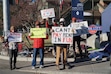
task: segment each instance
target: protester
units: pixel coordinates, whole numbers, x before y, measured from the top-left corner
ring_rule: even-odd
[[[63,65],[63,69],[65,69],[65,65],[69,67],[71,66],[67,63],[67,44],[56,44],[56,69],[60,70],[58,69],[60,69],[59,66],[60,59],[60,55],[63,54],[63,62],[62,60]],[[66,19],[62,18],[60,20],[60,27],[64,27],[65,25],[65,20]]]
[[[40,22],[41,25],[39,26],[49,28],[48,19],[42,19]]]
[[[17,60],[18,44],[17,42],[11,42],[12,41],[8,42],[8,46],[9,46],[9,62],[10,62],[10,70],[12,70],[12,69],[16,69],[16,60]],[[13,26],[10,27],[10,33],[14,33],[15,32],[15,27]],[[13,62],[13,58],[14,58],[14,62]],[[13,66],[12,66],[12,63],[13,63]],[[14,66],[14,67],[13,67]]]
[[[57,19],[53,18],[52,21],[52,26],[57,27],[58,26],[57,21]],[[56,44],[53,44],[54,48],[54,52],[56,53]],[[52,30],[52,29],[51,28],[51,30]],[[55,55],[56,57],[56,54]]]
[[[73,36],[73,46],[74,58],[75,62],[76,60],[76,52],[75,45],[76,47],[75,43],[77,42],[77,45],[79,49],[81,59],[83,54],[82,53],[82,52],[80,44],[80,39],[81,39],[80,35],[78,36]],[[76,21],[76,18],[74,17],[72,17],[72,21],[71,24],[67,27],[73,27],[73,23],[77,22]]]
[[[43,68],[44,66],[44,38],[30,38],[30,37],[32,34],[33,33],[29,33],[29,37],[30,39],[34,41],[33,44],[33,56],[32,65],[32,69],[35,69],[36,65],[36,59],[38,51],[39,51],[40,57],[40,64],[39,68]],[[40,24],[41,25],[39,21],[36,21],[35,26],[36,28],[40,28]],[[46,40],[48,37],[47,35]],[[47,26],[48,26],[48,25],[47,24]]]

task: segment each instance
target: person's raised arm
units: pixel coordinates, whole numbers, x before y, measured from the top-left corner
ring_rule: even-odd
[[[49,28],[48,20],[47,18],[45,22],[46,28]]]

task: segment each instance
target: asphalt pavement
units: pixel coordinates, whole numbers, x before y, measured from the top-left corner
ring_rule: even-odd
[[[25,74],[111,74],[111,70],[110,63],[108,60],[102,59],[104,60],[93,61],[86,59],[88,58],[81,59],[77,59],[79,60],[75,62],[71,61],[74,59],[71,58],[67,58],[69,59],[68,62],[70,63],[71,67],[70,69],[58,70],[56,70],[55,62],[55,58],[45,58],[44,63],[44,68],[40,69],[39,66],[39,60],[37,60],[37,64],[36,69],[32,70],[31,67],[31,58],[28,58],[28,60],[21,60],[23,59],[26,59],[26,57],[22,57],[22,59],[19,58],[21,57],[18,57],[17,65],[17,69],[10,71],[13,72],[16,74],[18,74],[16,73],[21,74],[23,73],[21,72],[26,72],[23,74],[27,73]],[[9,70],[10,72],[9,67],[9,65],[8,56],[0,56],[0,74],[6,74],[1,72],[3,72],[3,70]],[[60,63],[60,68],[62,68],[62,66]],[[21,73],[19,73],[20,71]]]
[[[6,69],[2,70],[4,69],[1,70],[0,68],[0,74],[35,74],[35,73],[27,72],[14,71],[13,71]],[[36,73],[36,74],[40,74],[38,73]]]

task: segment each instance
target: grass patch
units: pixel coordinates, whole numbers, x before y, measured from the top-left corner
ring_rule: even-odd
[[[94,48],[90,48],[86,50],[89,50],[87,51],[98,50],[97,48],[93,49]]]

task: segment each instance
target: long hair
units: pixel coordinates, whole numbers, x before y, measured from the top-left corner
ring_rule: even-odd
[[[15,30],[15,27],[13,26],[10,27],[10,32],[13,30]]]

